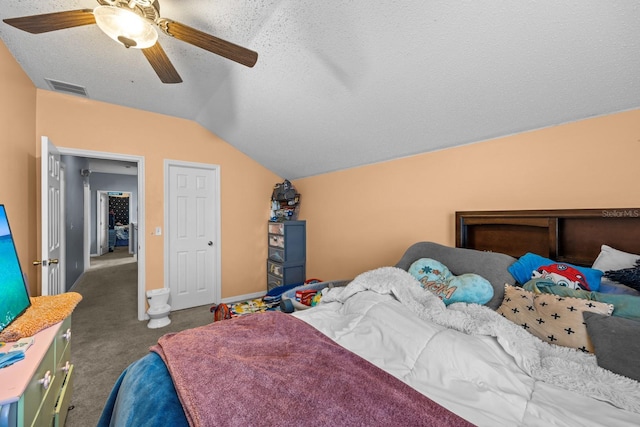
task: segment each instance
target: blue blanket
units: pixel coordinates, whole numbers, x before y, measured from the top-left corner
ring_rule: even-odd
[[[170,426],[175,427],[188,426],[188,422],[165,364],[158,354],[151,352],[125,369],[116,382],[108,398],[97,426],[102,427],[112,426],[123,427],[135,427]]]

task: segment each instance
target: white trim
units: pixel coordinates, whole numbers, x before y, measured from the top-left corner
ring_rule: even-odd
[[[84,239],[83,252],[83,263],[84,265],[83,272],[87,271],[90,267],[90,221],[85,220],[83,226],[83,235]],[[83,184],[83,190],[84,218],[89,218],[91,210],[90,203],[90,193],[91,189],[88,182],[84,181]]]
[[[108,206],[106,207],[107,211],[105,212],[107,215],[107,224],[102,224],[103,216],[102,218],[104,205],[103,197],[108,197],[104,191],[98,190],[96,192],[95,214],[96,230],[95,236],[96,238],[96,256],[101,256],[108,252],[109,238],[109,234],[107,230],[106,242],[104,240],[104,236],[102,233],[103,227],[108,226]],[[102,248],[104,248],[106,243],[107,246],[106,250]]]
[[[236,303],[263,297],[264,295],[265,297],[265,292],[257,292],[255,293],[235,296],[222,299],[221,298],[221,303],[225,303],[227,304],[232,303]]]
[[[146,233],[145,228],[145,158],[142,156],[128,155],[116,153],[104,152],[58,147],[60,154],[72,156],[115,160],[133,162],[137,163],[137,182],[138,234],[138,249],[137,253],[138,271],[138,279],[137,316],[140,321],[145,320],[146,298],[145,292],[146,288],[146,254],[145,247],[146,243],[145,238]],[[90,249],[87,247],[86,252]],[[88,268],[85,264],[85,269]]]
[[[101,210],[100,195],[102,194],[106,195],[109,204],[110,193],[120,193],[127,196],[131,202],[133,196],[132,192],[128,191],[121,190],[115,189],[101,189],[96,191],[97,196],[96,223],[98,225],[100,221],[102,213]],[[102,240],[101,235],[101,230],[96,225],[96,243],[97,241],[96,250],[96,257],[99,253],[99,247],[98,243]],[[128,211],[128,220],[129,224],[136,222],[132,220],[132,207],[130,204]],[[131,249],[129,244],[128,250],[130,254],[135,253]],[[130,241],[134,238],[130,236]],[[109,241],[107,236],[107,246]]]
[[[216,255],[214,261],[215,282],[214,291],[214,301],[221,301],[221,253],[222,251],[220,238],[221,234],[220,181],[221,177],[220,165],[212,164],[165,159],[164,162],[164,230],[164,280],[164,288],[170,288],[169,277],[169,237],[167,231],[169,227],[169,214],[170,210],[169,203],[169,170],[170,166],[174,166],[204,169],[214,172],[216,185],[215,192],[215,216],[217,220],[215,225],[215,239]]]
[[[60,166],[60,226],[59,224],[60,232],[60,239],[59,276],[60,284],[59,289],[63,292],[67,292],[66,279],[66,205],[66,167],[61,161]]]

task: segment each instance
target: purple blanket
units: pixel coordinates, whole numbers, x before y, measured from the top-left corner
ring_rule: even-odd
[[[471,424],[362,358],[340,346],[308,324],[290,315],[273,311],[235,318],[178,333],[164,335],[152,349],[164,359],[191,426],[285,425],[342,426],[466,426]]]

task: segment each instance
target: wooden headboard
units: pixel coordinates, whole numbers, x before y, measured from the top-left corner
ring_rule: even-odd
[[[467,248],[504,253],[517,258],[529,252],[559,261],[590,267],[598,255],[602,244],[630,253],[640,254],[640,208],[613,208],[608,209],[536,210],[502,211],[464,211],[456,212],[456,247]]]

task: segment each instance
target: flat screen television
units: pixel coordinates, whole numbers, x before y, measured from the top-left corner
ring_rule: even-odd
[[[4,205],[0,203],[0,331],[2,331],[25,311],[31,305],[27,285],[21,267]]]

